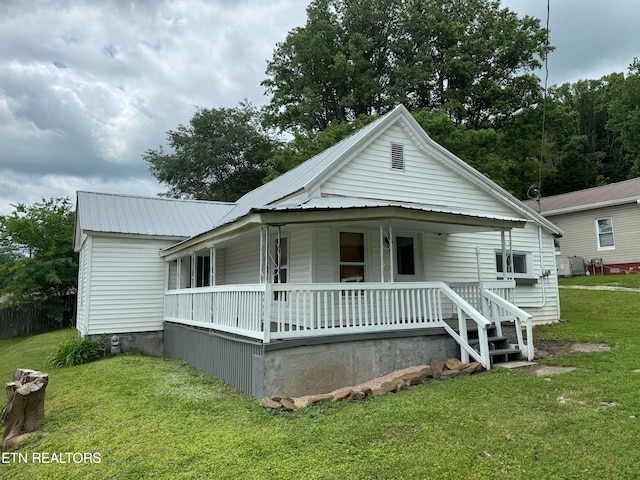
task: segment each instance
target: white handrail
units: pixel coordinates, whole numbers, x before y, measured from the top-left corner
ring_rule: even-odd
[[[493,320],[497,323],[502,321],[505,312],[513,316],[518,343],[521,352],[526,353],[526,358],[531,362],[534,358],[534,351],[532,325],[532,316],[525,311],[514,305],[490,290],[483,289],[483,298],[488,304],[489,310],[493,312]],[[526,326],[527,341],[525,344],[522,334],[522,321],[524,321]]]

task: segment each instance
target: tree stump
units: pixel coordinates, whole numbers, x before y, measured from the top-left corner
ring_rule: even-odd
[[[12,380],[6,384],[6,392],[8,403],[2,412],[2,418],[5,424],[5,428],[2,440],[2,450],[7,450],[20,441],[32,435],[44,422],[44,411],[45,391],[49,379],[48,374],[27,369],[18,369]]]

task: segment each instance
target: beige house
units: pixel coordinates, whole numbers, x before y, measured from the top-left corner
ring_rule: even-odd
[[[584,259],[586,269],[592,273],[617,274],[640,273],[640,243],[638,239],[640,232],[640,177],[624,181],[564,194],[529,200],[524,203],[544,216],[564,232],[563,237],[556,240],[556,251],[559,267],[566,260],[576,256]]]

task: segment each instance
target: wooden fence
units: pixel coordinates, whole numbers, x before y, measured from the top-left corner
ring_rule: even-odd
[[[76,295],[68,295],[65,299],[65,309],[62,323],[50,318],[43,309],[33,308],[26,309],[10,308],[0,309],[0,339],[4,339],[35,334],[40,332],[72,326],[75,322],[75,309]]]

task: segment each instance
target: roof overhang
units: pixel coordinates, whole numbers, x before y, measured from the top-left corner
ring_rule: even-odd
[[[582,205],[578,205],[556,209],[543,211],[540,214],[544,216],[553,216],[567,214],[576,212],[592,210],[628,204],[640,204],[640,198],[636,197],[631,198],[618,199],[594,203]]]
[[[383,206],[354,206],[336,208],[297,206],[255,209],[248,214],[230,223],[186,240],[161,251],[161,256],[168,260],[172,260],[190,252],[229,241],[261,226],[330,224],[335,225],[353,224],[364,225],[370,222],[391,221],[408,225],[419,225],[421,230],[441,234],[472,233],[476,232],[501,231],[525,227],[527,220],[518,218],[472,212],[454,211],[443,208],[418,205],[414,206],[387,205]]]

